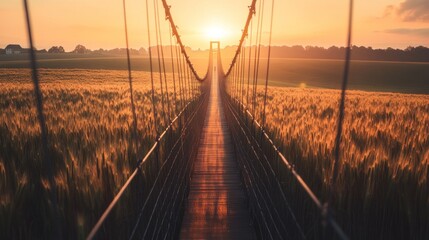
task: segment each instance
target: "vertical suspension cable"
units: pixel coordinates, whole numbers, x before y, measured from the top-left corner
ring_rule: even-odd
[[[166,125],[170,122],[171,122],[171,105],[169,97],[168,89],[168,85],[167,80],[165,63],[164,52],[163,50],[164,48],[162,40],[162,38],[161,23],[159,17],[159,10],[158,1],[156,1],[156,10],[157,14],[156,15],[158,23],[159,39],[160,43],[161,55],[162,63],[164,78],[165,94],[166,94],[168,118],[168,122]]]
[[[267,61],[267,65],[265,81],[265,86],[264,101],[263,112],[262,129],[265,130],[266,116],[266,110],[267,98],[267,94],[268,82],[270,65],[271,53],[272,32],[273,21],[274,9],[274,0],[272,0],[271,13],[270,26],[269,39],[268,52]]]
[[[193,79],[192,79],[194,91],[194,94],[195,98],[196,98],[198,94],[197,91],[197,82],[195,76],[192,76]]]
[[[246,107],[249,108],[249,96],[250,80],[251,64],[252,48],[252,44],[253,26],[253,17],[251,20],[250,35],[249,52],[248,70],[247,75],[247,91],[246,96],[247,98],[246,103]]]
[[[239,53],[238,60],[238,61],[236,69],[236,97],[238,101],[239,98],[239,86],[240,86],[239,84],[241,72],[241,65],[242,55],[241,48]]]
[[[232,82],[228,85],[230,85],[230,96],[231,94],[232,98],[235,98],[235,90],[234,92],[235,84],[235,65],[232,69],[232,71],[230,75],[230,79],[231,81],[229,82]]]
[[[243,45],[240,49],[240,55],[238,67],[238,73],[239,71],[238,78],[238,97],[237,95],[238,102],[242,103],[241,102],[241,96],[242,92],[241,89],[242,73],[243,51]],[[241,103],[239,106],[240,107]]]
[[[236,73],[236,65],[234,65],[234,67],[232,69],[232,74],[231,78],[232,78],[231,90],[231,94],[234,99],[235,99],[235,89]]]
[[[196,81],[194,80],[196,80],[194,76],[192,74],[191,76],[191,80],[193,88],[193,92],[194,98],[195,99],[197,95],[196,90]]]
[[[333,174],[331,182],[331,191],[329,191],[328,204],[332,202],[333,196],[333,191],[335,190],[340,158],[340,149],[342,132],[344,117],[344,113],[346,93],[349,73],[351,52],[352,25],[353,21],[353,0],[350,0],[349,5],[349,13],[348,26],[347,41],[344,70],[342,82],[341,97],[339,107],[339,112],[337,124],[337,132],[335,142],[334,157],[335,157],[334,161],[334,165]]]
[[[240,49],[240,53],[238,58],[237,75],[237,101],[240,102],[241,98],[241,92],[240,94],[241,86],[241,81],[242,63],[242,56],[243,58],[242,46]]]
[[[172,32],[171,27],[169,24],[169,28],[170,46],[170,52],[172,67],[173,86],[174,94],[174,102],[175,114],[173,115],[176,115],[177,111],[177,100],[176,83],[175,73],[174,60],[173,48],[172,39]]]
[[[189,83],[189,77],[188,66],[186,66],[186,64],[185,55],[184,57],[182,53],[182,65],[184,69],[183,68],[184,74],[184,80],[186,95],[186,102],[189,102],[190,98]]]
[[[153,71],[152,57],[151,46],[150,26],[149,17],[149,6],[148,1],[150,0],[146,0],[146,8],[147,24],[148,44],[149,61],[150,65],[150,71],[152,100],[153,113],[154,121],[154,126],[155,134],[156,138],[158,138],[159,132],[157,126],[157,113],[156,109],[155,92],[154,80]]]
[[[187,102],[187,97],[186,80],[186,75],[185,70],[186,66],[184,65],[183,56],[183,55],[180,48],[179,49],[179,61],[181,70],[182,82],[181,80],[182,86],[182,96],[184,104],[184,107]]]
[[[234,92],[235,88],[235,66],[232,67],[231,86],[231,93],[230,93],[233,99],[234,97],[235,99],[235,90]]]
[[[238,97],[239,91],[239,87],[238,89],[239,85],[240,71],[240,67],[241,61],[240,63],[241,57],[241,52],[240,52],[237,59],[235,70],[235,97],[237,101],[240,98]]]
[[[32,71],[31,72],[33,84],[34,93],[36,102],[37,113],[39,125],[41,131],[42,147],[42,161],[44,160],[45,164],[45,168],[48,173],[49,182],[52,189],[50,195],[51,200],[54,211],[53,236],[53,238],[61,238],[61,229],[56,196],[56,186],[54,178],[53,167],[53,163],[50,154],[48,146],[48,132],[44,114],[43,101],[43,96],[41,90],[39,81],[37,64],[34,49],[35,49],[33,41],[31,22],[28,4],[27,0],[23,0],[27,32],[30,49],[30,62]]]
[[[241,85],[240,88],[241,96],[240,100],[241,102],[240,106],[243,106],[244,102],[244,80],[245,76],[246,56],[245,45],[246,47],[246,42],[245,40],[244,45],[242,48],[243,57],[242,60],[242,64],[241,81],[240,80]]]
[[[261,11],[261,6],[262,0],[259,3],[258,13],[258,17],[256,29],[255,44],[255,50],[254,48],[255,55],[253,65],[253,69],[252,88],[252,104],[253,118],[257,117],[256,116],[255,109],[255,87],[256,69],[256,62],[258,58],[257,57],[258,44],[260,23]]]
[[[153,0],[154,8],[155,29],[156,37],[157,56],[158,64],[159,80],[160,84],[161,100],[162,109],[164,122],[165,126],[167,122],[165,107],[164,100],[164,98],[163,84],[162,69],[160,52],[159,40],[159,36],[158,32],[159,28],[159,24],[157,15],[157,0]]]
[[[190,74],[190,81],[191,91],[192,99],[194,99],[195,95],[195,90],[194,86],[195,88],[193,76]]]
[[[189,101],[193,100],[192,99],[192,95],[191,80],[190,67],[187,66],[186,69],[187,76],[187,80],[189,95]]]
[[[184,106],[184,101],[183,97],[184,95],[182,79],[183,79],[182,74],[182,70],[180,57],[180,53],[179,48],[176,43],[176,60],[178,68],[179,91],[180,95],[181,107],[182,109]]]
[[[183,86],[185,97],[185,103],[187,103],[189,98],[189,94],[187,86],[187,75],[186,66],[183,54],[181,54],[181,63],[183,74]]]
[[[183,93],[184,103],[186,104],[188,100],[188,94],[186,86],[186,71],[185,69],[186,67],[184,63],[184,57],[182,53],[180,55],[180,60],[179,58],[181,68],[182,76],[182,83]]]
[[[259,75],[259,69],[261,44],[263,23],[264,12],[264,8],[265,4],[264,0],[260,0],[260,12],[258,20],[257,38],[256,40],[258,44],[257,51],[257,56],[255,59],[254,79],[254,90],[253,88],[254,94],[254,100],[253,105],[254,103],[253,110],[256,117],[256,112],[257,92],[257,87]]]
[[[133,143],[137,148],[137,119],[134,101],[133,94],[132,74],[131,69],[131,64],[129,47],[128,34],[127,20],[126,9],[126,0],[123,0],[123,12],[124,24],[125,32],[126,48],[127,60],[128,74],[129,86],[130,96],[131,108],[133,119],[133,131],[132,135]]]
[[[195,88],[196,84],[195,86],[195,81],[194,76],[191,75],[191,80],[193,91],[193,95],[195,99],[196,97],[196,93]]]

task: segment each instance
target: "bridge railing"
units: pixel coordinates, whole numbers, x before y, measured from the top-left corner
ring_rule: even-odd
[[[339,163],[339,155],[344,113],[344,103],[348,77],[350,57],[353,4],[353,0],[350,0],[349,10],[347,46],[339,112],[337,135],[335,145],[335,156],[334,169],[326,202],[322,202],[320,199],[298,173],[290,162],[285,157],[265,130],[268,86],[274,6],[274,0],[271,1],[271,8],[267,62],[264,74],[265,85],[263,101],[261,111],[257,111],[258,80],[262,72],[260,68],[261,52],[261,37],[264,32],[263,25],[265,1],[259,1],[257,9],[254,0],[249,8],[249,12],[240,41],[232,61],[227,71],[220,76],[221,82],[222,96],[230,128],[233,133],[233,138],[247,191],[250,198],[250,204],[261,238],[278,239],[284,238],[301,239],[310,238],[321,239],[330,239],[334,238],[347,239],[347,236],[333,217],[331,211],[328,207],[332,199],[332,190],[335,186]],[[255,38],[253,34],[253,25],[252,17],[257,14]],[[245,80],[247,79],[246,105],[244,104]],[[261,122],[257,122],[255,114],[260,114]],[[248,45],[246,50],[246,40],[250,40]],[[331,228],[324,228],[328,224]]]
[[[209,85],[204,82],[205,78],[199,77],[190,60],[173,20],[167,2],[163,0],[162,2],[172,34],[170,36],[174,96],[169,97],[170,89],[167,85],[168,81],[166,72],[160,26],[158,2],[154,1],[153,7],[155,22],[160,88],[155,90],[152,63],[151,44],[148,1],[146,1],[146,13],[147,19],[152,96],[154,129],[158,136],[145,155],[138,160],[135,168],[115,196],[110,196],[116,187],[111,176],[117,175],[110,167],[104,167],[99,172],[103,188],[100,192],[105,195],[102,199],[114,199],[109,203],[75,202],[85,206],[95,213],[91,219],[78,219],[85,228],[89,224],[95,223],[87,238],[113,239],[134,238],[171,238],[177,234],[184,198],[187,194],[191,169],[196,150],[195,146],[198,142],[203,123],[208,100],[207,94]],[[45,121],[45,114],[43,110],[43,95],[39,83],[37,61],[34,49],[30,12],[27,0],[23,0],[24,10],[30,48],[30,60],[40,128],[43,148],[44,166],[47,170],[50,184],[49,198],[53,208],[51,217],[47,219],[39,219],[47,226],[51,226],[51,238],[60,239],[65,237],[61,228],[70,220],[60,214],[61,203],[57,203],[57,194],[48,145],[48,127]],[[133,117],[133,132],[131,139],[137,139],[137,119],[134,102],[133,91],[133,84],[130,53],[128,43],[128,36],[125,0],[123,0],[123,14],[124,20],[131,110]],[[158,98],[162,103],[162,111],[157,109]],[[171,105],[178,111],[177,115],[171,114]],[[98,213],[104,211],[97,206],[107,207],[99,219]],[[172,37],[176,38],[176,48],[172,43]],[[162,96],[154,96],[159,89]],[[167,125],[163,132],[158,130]],[[76,234],[82,237],[86,232]],[[76,199],[66,199],[72,203]],[[160,123],[160,118],[164,119],[163,124]],[[175,65],[177,75],[175,80]],[[133,155],[132,150],[127,153]]]
[[[176,99],[176,85],[174,85],[174,99],[181,102],[182,109],[175,118],[171,120],[169,124],[163,132],[159,134],[155,142],[146,154],[139,162],[130,176],[113,199],[88,235],[87,239],[99,238],[160,239],[169,239],[177,236],[180,225],[184,202],[189,184],[190,175],[196,153],[196,148],[202,128],[208,101],[208,89],[210,85],[205,81],[208,74],[202,79],[197,73],[182,42],[168,5],[166,1],[162,0],[162,5],[165,11],[165,19],[168,23],[171,32],[170,37],[173,77],[173,83],[175,84],[174,72],[175,62],[177,59],[178,95],[183,99]],[[159,69],[163,66],[165,79],[165,66],[161,36],[158,3],[154,1],[154,13],[158,61]],[[155,102],[153,87],[152,53],[149,47],[152,88],[152,101]],[[148,1],[146,1],[149,46],[151,44],[148,7]],[[172,36],[176,41],[176,53],[173,54]],[[118,216],[126,216],[123,220],[115,216],[117,212],[121,212]],[[165,93],[168,94],[167,82],[165,80]],[[153,103],[153,111],[156,115],[157,109]],[[161,87],[162,90],[162,74],[160,70]],[[185,104],[183,98],[191,100]],[[125,11],[125,0],[124,1],[124,16],[126,22]],[[162,105],[165,97],[162,95]]]
[[[250,204],[254,219],[258,224],[258,233],[270,239],[282,238],[301,239],[330,239],[334,238],[349,239],[334,218],[327,214],[327,208],[296,170],[293,164],[289,162],[265,130],[243,103],[238,99],[230,95],[224,90],[222,95],[225,106],[226,114],[232,133],[246,188],[250,199]],[[325,228],[324,221],[331,226],[330,230]]]
[[[147,237],[154,238],[161,238],[175,236],[180,225],[181,207],[189,185],[190,171],[196,151],[192,146],[197,144],[199,133],[202,128],[205,110],[207,106],[207,95],[204,93],[187,104],[183,110],[177,115],[160,135],[146,154],[139,162],[136,167],[97,222],[87,238],[89,239],[120,238],[139,239]],[[128,216],[120,220],[119,216]]]

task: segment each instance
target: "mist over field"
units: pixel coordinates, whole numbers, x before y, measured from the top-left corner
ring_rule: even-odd
[[[425,94],[429,94],[429,63],[424,63],[369,61],[352,61],[350,72],[349,89],[356,90],[391,92]],[[315,59],[296,59],[272,58],[269,74],[269,83],[271,86],[290,87],[299,87],[304,85],[311,88],[316,88],[339,89],[344,65],[343,60]],[[56,69],[87,69],[110,70],[127,70],[126,58],[118,56],[105,57],[107,56],[77,54],[69,56],[54,55],[44,55],[39,59],[38,64],[39,68]],[[0,68],[28,68],[29,64],[27,59],[21,56],[14,59],[0,59]],[[149,62],[149,58],[136,56],[131,58],[131,64],[133,71],[150,71]],[[191,59],[198,74],[202,77],[206,74],[208,63],[207,57],[201,58],[191,58]],[[167,72],[172,72],[171,59],[167,57],[165,60],[165,68]],[[264,84],[265,78],[265,70],[259,72],[258,80],[258,84]],[[157,59],[154,57],[152,69],[157,72],[159,70]],[[260,59],[260,69],[266,69],[266,59]],[[226,68],[231,59],[229,58],[222,59],[224,68]],[[253,66],[253,58],[251,63]]]

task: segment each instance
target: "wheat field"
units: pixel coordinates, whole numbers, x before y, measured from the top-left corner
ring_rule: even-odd
[[[137,139],[132,138],[132,118],[127,72],[122,70],[41,69],[40,74],[48,132],[49,149],[54,163],[55,183],[60,210],[62,230],[71,238],[84,238],[99,216],[129,175],[138,160],[154,142],[155,134],[149,73],[137,71],[133,72],[134,97],[137,119]],[[423,239],[429,235],[429,134],[429,95],[354,91],[347,92],[346,110],[338,182],[334,195],[335,216],[344,230],[356,239],[401,237],[399,238]],[[30,71],[21,69],[0,69],[0,231],[8,238],[24,238],[30,236],[42,236],[49,231],[49,226],[42,224],[50,221],[45,213],[51,211],[47,198],[35,199],[37,185],[46,190],[51,188],[40,154],[41,150],[40,132],[36,114]],[[306,88],[304,84],[301,88],[268,87],[266,128],[284,154],[320,198],[325,199],[329,190],[329,180],[332,174],[333,152],[338,111],[339,90]],[[176,115],[183,105],[178,85],[175,102],[171,73],[167,73],[171,116]],[[159,81],[159,75],[155,73],[158,132],[164,128],[168,117],[163,115]],[[296,195],[291,200],[291,204],[297,211],[298,217],[319,214],[309,210],[307,203]],[[262,121],[263,88],[259,85],[255,109],[257,120]],[[292,196],[296,193],[288,182],[282,181],[286,192]],[[254,102],[248,102],[244,91],[243,100],[250,107]],[[122,212],[118,217],[127,218],[127,212]],[[237,94],[237,89],[232,89],[231,94]],[[15,224],[20,222],[30,223],[25,225]],[[165,112],[168,108],[165,100]]]
[[[104,70],[82,70],[70,69],[64,70],[40,69],[41,88],[44,96],[44,109],[48,131],[48,139],[60,213],[60,223],[64,232],[70,239],[84,238],[113,197],[155,140],[155,136],[150,77],[148,72],[133,72],[134,97],[137,119],[137,137],[133,139],[133,119],[131,109],[128,76],[126,71]],[[46,237],[50,232],[49,219],[50,203],[45,199],[35,199],[34,196],[45,196],[35,192],[40,184],[42,191],[51,188],[41,156],[41,143],[30,73],[28,69],[0,69],[0,231],[4,237],[11,238]],[[171,73],[167,75],[170,105],[164,92],[164,115],[160,91],[159,74],[154,75],[158,133],[163,131],[168,121],[168,111],[171,118],[176,115],[190,98],[192,93],[183,94],[183,103],[178,85],[175,96]]]
[[[425,239],[429,234],[429,95],[405,94],[385,92],[370,92],[351,90],[346,94],[345,116],[341,146],[340,169],[333,195],[333,206],[335,217],[346,232],[354,239]],[[340,90],[311,89],[302,84],[301,88],[267,87],[266,129],[287,158],[296,168],[299,173],[321,199],[326,199],[330,190],[330,180],[332,176],[334,156],[334,145],[337,127],[338,110],[340,94]],[[243,102],[254,114],[259,122],[263,121],[262,115],[264,98],[264,86],[258,86],[256,100],[252,102],[252,86],[250,86],[249,101],[247,101],[247,90],[245,85],[240,95],[241,87],[232,84],[228,86],[230,95]],[[285,178],[284,188],[292,197],[290,201],[297,211],[297,218],[306,221],[305,215],[319,215],[309,210],[308,198],[300,196],[294,189],[292,178]],[[313,222],[318,221],[316,217],[311,217]]]

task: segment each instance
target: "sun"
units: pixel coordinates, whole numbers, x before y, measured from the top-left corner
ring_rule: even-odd
[[[224,28],[216,25],[213,25],[206,28],[205,29],[205,34],[208,39],[212,41],[216,41],[221,40],[226,36],[226,32]]]

